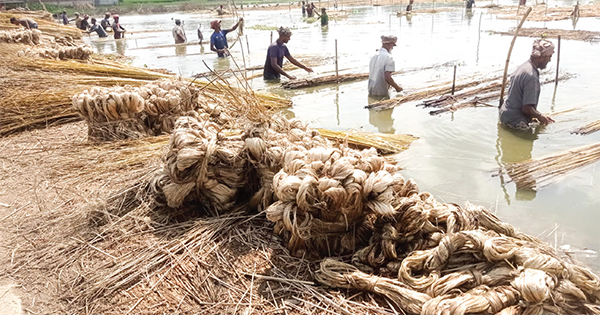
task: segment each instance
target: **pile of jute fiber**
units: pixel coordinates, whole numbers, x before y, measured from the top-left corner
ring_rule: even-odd
[[[30,45],[38,45],[40,42],[41,31],[34,29],[32,30],[10,30],[0,31],[0,42],[13,43],[18,43]]]

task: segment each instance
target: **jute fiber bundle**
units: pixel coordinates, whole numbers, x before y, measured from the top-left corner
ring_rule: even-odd
[[[207,120],[202,121],[192,117],[186,116],[178,119],[168,145],[168,152],[164,158],[164,168],[153,180],[154,192],[159,203],[163,202],[171,208],[177,208],[189,202],[197,206],[204,206],[219,213],[224,213],[232,210],[238,200],[243,200],[246,193],[246,176],[248,171],[247,160],[239,158],[245,146],[239,134],[228,135],[218,125]]]
[[[0,31],[0,42],[13,43],[18,43],[32,45],[38,45],[40,42],[41,31],[34,29],[32,30],[10,30]]]
[[[88,137],[93,140],[109,140],[133,138],[139,138],[152,133],[145,125],[143,119],[143,114],[145,102],[136,89],[129,86],[124,87],[106,88],[93,88],[82,93],[73,96],[72,101],[73,106],[79,114],[88,123]]]
[[[261,124],[254,124],[246,130],[244,137],[245,146],[247,151],[246,157],[251,164],[253,174],[249,177],[254,177],[258,178],[256,192],[252,197],[250,201],[250,207],[256,208],[260,211],[267,209],[277,198],[273,189],[273,179],[276,173],[280,171],[283,166],[284,152],[291,149],[300,150],[305,150],[318,147],[322,148],[326,148],[331,146],[328,140],[322,137],[318,131],[309,129],[305,124],[298,120],[288,120],[280,116],[275,116],[272,121]]]
[[[373,149],[360,151],[349,149],[324,148],[319,147],[307,150],[287,149],[283,155],[283,169],[273,177],[273,188],[279,200],[267,208],[267,218],[275,223],[275,232],[284,235],[288,241],[287,248],[295,255],[301,256],[305,253],[310,255],[327,256],[354,252],[358,246],[368,240],[373,216],[389,216],[393,214],[399,198],[410,196],[416,189],[410,181],[406,182],[398,171],[398,167],[388,163]]]
[[[199,105],[198,101],[199,91],[195,86],[178,80],[162,79],[146,85],[139,88],[139,93],[142,98],[146,100],[145,112],[148,117],[149,128],[156,134],[163,133],[170,133],[173,129],[176,120],[185,113],[192,111],[197,109]]]
[[[78,47],[71,47],[61,46],[55,45],[58,47],[42,47],[30,48],[24,51],[19,52],[17,55],[22,56],[39,57],[49,59],[57,59],[64,60],[69,59],[88,60],[93,53],[92,48],[86,45],[76,46]]]

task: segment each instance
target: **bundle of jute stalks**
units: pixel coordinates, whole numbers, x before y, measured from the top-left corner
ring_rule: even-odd
[[[135,138],[144,137],[152,132],[144,124],[144,117],[145,100],[141,97],[136,88],[129,86],[124,87],[106,88],[92,88],[72,97],[72,104],[79,114],[88,123],[88,137],[92,140],[105,140]]]
[[[508,224],[503,223],[486,209],[468,204],[466,208],[438,203],[425,193],[410,196],[411,201],[398,207],[392,217],[378,216],[374,224],[372,244],[357,252],[353,258],[353,265],[331,260],[323,261],[315,279],[330,287],[371,291],[389,298],[407,314],[463,314],[467,313],[540,314],[547,312],[558,314],[598,314],[598,304],[600,300],[600,278],[587,269],[560,257],[554,249],[536,238],[517,231]]]
[[[92,47],[85,45],[74,47],[66,46],[54,45],[54,47],[50,46],[42,47],[30,48],[24,51],[20,51],[17,55],[20,56],[24,56],[37,57],[49,59],[59,59],[64,60],[69,59],[88,60],[93,53]]]
[[[0,31],[0,42],[13,43],[18,43],[32,45],[38,45],[40,42],[41,31],[34,29],[30,30],[8,30]]]
[[[328,147],[318,147],[309,149],[288,148],[282,158],[283,168],[273,178],[273,189],[279,200],[267,208],[267,218],[275,223],[275,232],[283,235],[288,243],[288,249],[295,255],[326,256],[352,253],[368,241],[372,228],[373,220],[379,216],[392,216],[401,198],[412,196],[418,190],[412,181],[405,181],[396,165],[390,164],[373,149],[360,151],[351,149],[340,149]]]

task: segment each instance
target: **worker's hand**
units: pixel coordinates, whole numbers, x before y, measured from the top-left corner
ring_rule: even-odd
[[[403,88],[399,86],[395,88],[396,92],[400,92],[403,91]]]
[[[544,125],[555,122],[551,117],[545,115],[541,115],[538,120],[539,120],[540,123]]]
[[[295,80],[297,78],[295,76],[289,75],[288,74],[288,78],[291,80]]]
[[[240,17],[239,20],[239,22],[242,22],[243,21],[243,17]]]
[[[314,72],[312,68],[308,67],[306,67],[305,70],[310,73],[313,73]]]

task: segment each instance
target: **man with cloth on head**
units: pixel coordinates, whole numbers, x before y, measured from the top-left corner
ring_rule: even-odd
[[[210,49],[218,53],[218,57],[222,58],[228,56],[229,56],[228,45],[226,36],[228,32],[234,31],[243,20],[241,16],[239,20],[231,29],[225,30],[221,30],[221,20],[215,20],[211,22],[211,28],[214,29],[214,33],[211,35],[210,42]]]
[[[499,107],[499,118],[502,125],[513,129],[526,131],[531,129],[530,124],[534,118],[543,125],[554,122],[552,118],[544,115],[537,111],[537,107],[540,93],[539,69],[544,69],[551,60],[554,50],[554,44],[548,40],[541,39],[534,41],[531,55],[529,60],[517,68],[511,78],[511,83],[506,101]]]
[[[397,92],[404,90],[392,79],[392,74],[395,70],[395,63],[391,54],[391,52],[397,41],[397,37],[393,35],[385,35],[381,36],[382,46],[377,53],[371,58],[369,66],[369,71],[368,90],[369,96],[389,96],[388,92],[389,86],[394,87]]]
[[[181,25],[181,21],[179,19],[175,19],[175,26],[172,30],[172,34],[175,40],[175,44],[177,44],[186,43],[187,39],[184,31]]]
[[[111,27],[112,27],[114,39],[119,39],[124,38],[124,35],[126,31],[120,24],[119,21],[119,15],[115,14],[114,16],[113,14],[113,22]]]
[[[263,76],[264,80],[272,80],[279,79],[282,74],[292,80],[295,80],[294,76],[290,75],[282,69],[283,63],[283,57],[285,57],[293,64],[305,70],[310,73],[314,71],[310,68],[305,66],[291,56],[287,47],[285,44],[291,39],[292,31],[287,27],[283,27],[283,26],[278,29],[279,37],[276,41],[270,45],[267,51],[267,58],[264,67]]]

